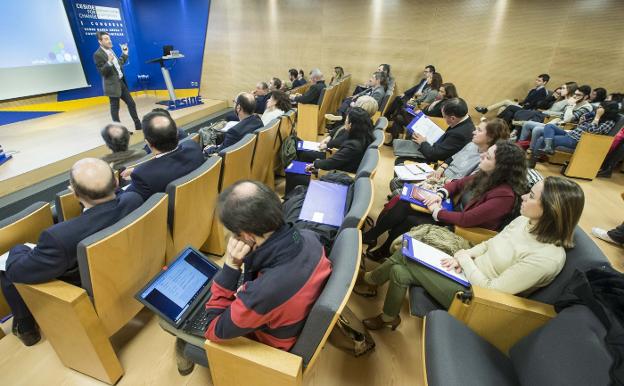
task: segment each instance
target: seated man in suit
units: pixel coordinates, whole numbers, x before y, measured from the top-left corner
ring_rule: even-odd
[[[326,88],[326,85],[323,76],[322,72],[317,68],[310,71],[310,80],[312,84],[308,89],[303,95],[290,95],[291,100],[296,103],[308,104],[312,104],[319,105],[322,90]]]
[[[262,115],[265,111],[267,102],[270,97],[269,92],[269,85],[265,82],[259,82],[256,87],[252,94],[255,96],[256,106],[254,113]]]
[[[519,102],[515,102],[510,100],[504,100],[486,107],[476,105],[475,110],[482,114],[486,114],[491,111],[504,107],[506,108],[497,116],[502,119],[503,119],[509,123],[511,122],[515,113],[521,109],[530,110],[536,109],[539,103],[545,99],[548,95],[548,91],[546,86],[551,77],[547,74],[539,74],[535,80],[535,88],[531,89],[523,100]]]
[[[309,312],[319,296],[332,270],[331,263],[326,256],[318,235],[311,231],[295,229],[291,224],[284,223],[281,200],[271,189],[259,182],[245,180],[236,182],[218,196],[217,211],[220,220],[231,233],[225,256],[223,269],[214,276],[211,288],[211,296],[206,305],[209,320],[204,337],[214,342],[246,336],[265,344],[286,351],[294,346],[307,318]],[[183,357],[184,340],[202,348],[205,340],[178,330],[168,330],[179,337],[176,342],[176,353],[179,373],[187,374],[192,371],[193,363]],[[241,275],[243,284],[239,286]]]
[[[105,161],[92,158],[86,158],[75,163],[70,172],[70,187],[84,208],[83,213],[77,217],[54,225],[42,232],[36,246],[32,249],[25,245],[18,245],[10,249],[5,271],[0,271],[0,283],[5,297],[13,313],[13,321],[12,332],[28,347],[40,341],[40,334],[32,315],[16,289],[14,283],[38,284],[57,279],[79,286],[81,285],[77,259],[77,246],[80,241],[115,223],[140,206],[144,202],[138,194],[132,193],[115,196],[116,182],[112,170]]]
[[[134,168],[127,169],[120,175],[126,180],[132,180],[126,191],[139,193],[143,199],[147,200],[153,193],[164,192],[170,182],[191,172],[203,164],[204,158],[200,146],[192,140],[178,141],[178,131],[175,123],[171,117],[166,114],[156,111],[144,115],[142,123],[145,139],[151,151],[156,156]]]
[[[476,129],[468,113],[468,108],[466,102],[460,98],[452,98],[447,101],[442,109],[442,115],[448,127],[444,134],[433,144],[427,143],[427,138],[417,133],[412,134],[411,145],[414,149],[413,156],[400,156],[395,160],[395,165],[401,164],[406,160],[415,160],[429,163],[447,159],[460,150],[472,139],[472,133]],[[409,143],[411,140],[404,140],[396,139],[393,144],[397,153],[399,148]]]
[[[105,126],[100,133],[107,147],[113,152],[100,158],[106,162],[115,170],[119,170],[125,164],[132,161],[135,161],[147,155],[146,151],[139,149],[130,150],[129,148],[130,132],[126,127],[118,123],[112,123]]]
[[[303,78],[299,78],[299,73],[297,69],[292,68],[290,69],[289,70],[289,80],[291,83],[290,87],[287,88],[292,89],[302,86],[308,82]]]
[[[211,145],[204,148],[204,153],[208,155],[216,154],[222,150],[236,143],[240,140],[247,134],[252,133],[259,128],[264,126],[260,116],[253,114],[256,106],[256,101],[253,95],[249,93],[241,93],[236,97],[234,111],[239,120],[237,124],[227,130],[225,134],[223,142],[218,146]]]
[[[392,105],[387,108],[385,115],[389,120],[394,120],[394,117],[407,102],[411,99],[415,97],[420,97],[429,86],[429,81],[432,77],[436,70],[433,65],[427,65],[424,69],[423,74],[423,78],[415,85],[393,100]]]

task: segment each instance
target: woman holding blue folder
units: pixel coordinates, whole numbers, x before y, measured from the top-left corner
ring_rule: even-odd
[[[584,193],[578,184],[562,177],[548,177],[535,185],[530,192],[522,196],[521,215],[504,228],[498,235],[467,250],[458,250],[452,258],[442,259],[441,264],[445,269],[463,273],[471,284],[512,294],[527,294],[538,288],[550,284],[563,268],[566,256],[564,248],[574,247],[573,234],[584,207]],[[376,296],[376,287],[390,281],[383,308],[383,313],[362,322],[369,329],[380,329],[387,326],[394,330],[400,323],[399,313],[407,290],[410,286],[421,286],[443,307],[448,308],[456,292],[466,289],[457,282],[403,256],[402,251],[398,250],[374,271],[359,275],[354,292],[366,296]]]
[[[382,246],[374,251],[366,253],[371,260],[381,260],[389,255],[389,249],[393,240],[413,227],[423,224],[433,224],[468,227],[481,227],[497,231],[504,225],[517,210],[520,204],[520,196],[527,191],[526,165],[524,151],[514,144],[500,139],[485,152],[481,154],[477,173],[466,177],[448,182],[434,194],[427,195],[423,201],[428,210],[424,212],[413,210],[409,202],[395,199],[395,204],[388,210],[380,214],[374,227],[363,234],[363,243],[368,245],[370,251],[376,245],[378,237],[389,231],[389,237]],[[456,203],[454,210],[447,210],[441,207],[441,200],[451,197]]]

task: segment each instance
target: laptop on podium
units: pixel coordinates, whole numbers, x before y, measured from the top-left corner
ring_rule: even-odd
[[[165,321],[174,327],[195,336],[203,337],[208,323],[205,305],[211,294],[210,290],[213,277],[220,270],[219,266],[212,262],[193,247],[186,247],[170,265],[166,267],[135,295],[136,299],[159,316]]]

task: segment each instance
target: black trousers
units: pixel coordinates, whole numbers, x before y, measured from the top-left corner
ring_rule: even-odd
[[[622,224],[607,232],[610,238],[615,241],[619,243],[624,243],[624,224]]]
[[[13,282],[6,277],[4,272],[0,272],[0,285],[5,298],[11,310],[14,317],[14,320],[19,321],[29,318],[32,318],[32,315],[28,309],[26,304],[18,292]]]
[[[121,88],[122,92],[120,97],[109,97],[110,103],[110,108],[112,120],[115,122],[120,122],[119,114],[120,104],[120,99],[124,101],[128,107],[129,112],[134,122],[136,130],[141,130],[141,122],[138,116],[136,108],[136,104],[131,95],[129,91],[124,76],[121,80]]]
[[[602,167],[603,169],[607,169],[612,170],[617,166],[617,164],[624,160],[624,140],[616,148],[616,149],[609,154],[603,162]]]
[[[389,251],[393,241],[401,235],[407,232],[413,227],[424,224],[434,224],[435,221],[431,215],[413,210],[409,202],[405,201],[398,201],[395,206],[380,215],[377,219],[375,226],[361,236],[365,240],[376,239],[384,233],[388,231],[389,235],[385,242],[378,248],[379,254],[389,255]]]

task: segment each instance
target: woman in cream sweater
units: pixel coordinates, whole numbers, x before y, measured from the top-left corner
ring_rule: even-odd
[[[538,183],[522,197],[521,216],[515,219],[496,236],[468,250],[460,250],[452,257],[442,261],[442,265],[448,270],[463,272],[472,285],[493,289],[512,294],[525,294],[551,283],[561,270],[565,262],[565,248],[573,248],[573,233],[582,212],[584,201],[583,191],[577,183],[562,177],[548,177]],[[465,288],[451,279],[405,258],[399,250],[376,269],[359,277],[355,292],[365,296],[374,295],[376,286],[390,281],[384,304],[383,313],[363,321],[368,329],[379,329],[387,326],[395,329],[400,323],[399,311],[408,288],[413,285],[421,286],[444,307],[449,307],[455,293]]]

